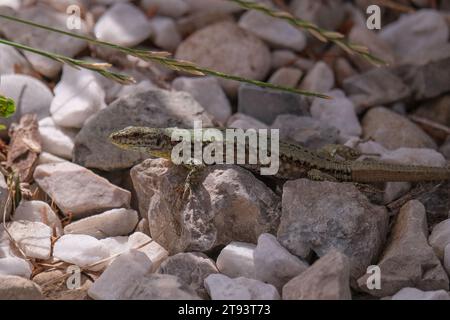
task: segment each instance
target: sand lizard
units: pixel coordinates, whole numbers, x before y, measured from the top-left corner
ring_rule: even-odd
[[[359,153],[343,145],[341,151],[349,155],[346,159],[329,156],[319,151],[313,151],[296,144],[279,141],[279,170],[275,177],[288,180],[303,178],[318,180],[365,183],[378,182],[392,182],[401,181],[414,182],[450,180],[450,167],[443,167],[392,164],[376,161],[355,161]],[[171,140],[171,134],[175,128],[159,128],[129,127],[109,135],[110,141],[121,148],[141,151],[155,157],[170,159],[172,148],[180,142]],[[260,165],[239,165],[253,171],[260,169]],[[202,141],[203,148],[212,141]]]

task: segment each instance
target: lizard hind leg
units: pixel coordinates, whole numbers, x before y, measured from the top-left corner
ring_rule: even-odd
[[[307,174],[308,179],[315,181],[323,181],[338,182],[338,179],[331,175],[323,172],[317,169],[311,169]]]

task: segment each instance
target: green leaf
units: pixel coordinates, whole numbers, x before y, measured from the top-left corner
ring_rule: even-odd
[[[16,108],[14,100],[1,95],[0,96],[0,117],[2,117],[6,118],[12,116],[15,112]]]

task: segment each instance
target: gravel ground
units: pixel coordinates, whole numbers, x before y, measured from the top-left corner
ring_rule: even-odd
[[[0,0],[0,12],[59,28],[66,28],[68,5],[81,7],[82,18],[79,33],[124,46],[171,52],[173,57],[226,73],[283,86],[327,94],[334,99],[313,98],[212,77],[196,77],[80,40],[1,19],[0,37],[75,58],[113,64],[115,71],[134,76],[136,84],[124,86],[87,70],[81,70],[0,44],[0,93],[17,101],[18,111],[10,118],[0,120],[9,130],[0,131],[0,154],[3,169],[0,175],[0,208],[6,219],[0,226],[0,299],[235,299],[239,300],[318,299],[400,299],[449,300],[450,250],[450,184],[390,182],[376,186],[378,194],[366,193],[353,183],[319,182],[302,179],[275,185],[238,166],[211,166],[201,173],[200,184],[181,206],[176,200],[189,171],[162,159],[154,159],[145,154],[119,149],[107,141],[109,134],[128,126],[171,127],[191,127],[194,121],[202,121],[204,127],[221,126],[233,128],[279,129],[281,138],[314,149],[330,144],[345,144],[366,153],[378,153],[382,162],[448,167],[450,156],[450,8],[449,1],[401,0],[393,7],[383,7],[381,31],[368,30],[366,8],[372,1],[258,0],[330,30],[342,32],[350,41],[364,45],[389,64],[378,68],[356,54],[350,55],[336,45],[322,43],[303,30],[256,11],[247,11],[226,0],[153,0],[131,1],[93,0],[54,1]],[[12,171],[17,172],[15,199],[8,202]],[[69,280],[83,271],[75,286]]]

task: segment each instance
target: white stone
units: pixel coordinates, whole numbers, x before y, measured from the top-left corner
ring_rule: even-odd
[[[168,257],[168,251],[165,249],[155,241],[154,241],[148,236],[140,232],[136,232],[129,237],[125,236],[109,237],[99,241],[106,246],[109,250],[111,255],[120,255],[128,252],[131,250],[136,250],[145,254],[152,262],[152,272],[155,272],[163,261],[165,261]]]
[[[100,40],[111,42],[119,45],[131,47],[136,45],[144,41],[150,36],[152,32],[150,23],[144,13],[132,4],[126,3],[118,3],[114,5],[103,14],[96,24],[94,30],[95,36]]]
[[[131,250],[135,248],[139,251],[144,253],[152,262],[152,272],[155,272],[160,265],[164,260],[168,258],[168,251],[163,247],[155,241],[150,241],[153,239],[143,233],[139,232],[136,232],[130,236],[128,240],[128,244]],[[146,243],[149,243],[143,247],[142,245]]]
[[[11,8],[15,10],[18,10],[20,8],[22,0],[0,0],[0,6],[6,6]]]
[[[37,165],[54,163],[59,163],[67,161],[67,160],[56,156],[50,153],[46,152],[41,152],[39,156],[38,162]]]
[[[78,70],[68,66],[64,66],[61,80],[54,89],[55,97],[52,102],[50,109],[52,117],[56,124],[63,127],[76,128],[81,128],[86,121],[88,119],[102,109],[106,107],[105,100],[105,93],[102,84],[94,73],[86,70]]]
[[[50,258],[51,252],[51,237],[53,233],[50,227],[40,222],[22,221],[13,221],[8,227],[10,234],[26,255],[31,258],[43,259],[44,260]]]
[[[404,164],[417,165],[439,167],[446,167],[446,160],[443,155],[436,151],[436,150],[424,148],[400,148],[395,150],[386,150],[386,152],[382,153],[380,160],[392,163]]]
[[[399,59],[405,60],[414,55],[425,50],[434,50],[448,42],[449,34],[449,29],[444,17],[437,10],[420,10],[415,13],[403,15],[400,19],[382,28],[379,36],[389,44]]]
[[[275,48],[285,48],[300,52],[306,47],[307,42],[305,34],[298,28],[291,25],[286,21],[276,18],[271,17],[261,12],[255,11],[248,11],[239,19],[239,26],[244,29],[254,34]]]
[[[29,279],[32,273],[32,268],[31,264],[27,261],[23,259],[16,257],[7,257],[3,258],[0,258],[0,275],[6,275],[17,276]]]
[[[300,70],[296,68],[286,67],[282,67],[274,72],[270,78],[268,82],[276,85],[290,87],[295,88],[298,84],[303,74],[304,73]]]
[[[340,138],[341,142],[345,142],[351,137],[359,137],[362,133],[362,128],[357,117],[354,104],[345,95],[341,90],[334,90],[328,93],[328,95],[332,96],[333,100],[328,100],[317,98],[314,99],[311,109],[312,117],[324,122],[336,128],[340,131]]]
[[[334,87],[335,83],[334,73],[331,69],[325,62],[319,61],[314,66],[307,74],[303,80],[300,86],[301,89],[314,92],[321,93],[325,93],[329,91]]]
[[[114,237],[111,237],[103,239],[99,241],[106,246],[110,252],[110,255],[119,255],[125,253],[127,253],[130,249],[128,242],[129,237],[127,236],[118,236]],[[113,261],[114,259],[110,260]]]
[[[49,108],[53,98],[53,94],[47,86],[41,81],[29,76],[10,74],[1,77],[0,88],[1,93],[17,102],[21,101],[15,113],[12,117],[6,119],[1,117],[0,124],[8,125],[14,122],[18,122],[23,114],[33,113],[37,115],[38,121],[50,115]]]
[[[109,265],[102,274],[89,288],[88,293],[90,297],[96,300],[115,300],[123,298],[125,292],[144,276],[146,274],[150,272],[152,268],[152,263],[145,254],[135,250],[129,252],[120,256]]]
[[[0,75],[13,74],[17,72],[15,71],[27,72],[31,71],[31,67],[27,60],[14,48],[0,43]],[[0,3],[1,6],[1,0]]]
[[[254,251],[256,247],[254,244],[252,244],[241,242],[232,242],[223,249],[222,250],[217,259],[216,264],[219,271],[225,275],[232,278],[241,277],[251,278],[255,279],[256,277],[254,262]]]
[[[62,234],[62,225],[60,220],[56,214],[48,204],[42,201],[30,201],[22,200],[19,205],[16,209],[12,218],[14,221],[23,220],[34,222],[40,222],[47,225],[56,231],[58,236]]]
[[[151,81],[146,79],[136,84],[123,86],[121,88],[114,96],[118,98],[128,95],[133,94],[142,93],[151,89],[156,89],[156,87]]]
[[[433,248],[438,257],[442,260],[444,256],[444,251],[446,247],[450,244],[450,219],[447,219],[434,226],[434,227],[428,240],[430,244]]]
[[[308,264],[302,261],[297,257],[293,255],[286,249],[280,245],[275,236],[271,234],[261,234],[258,239],[258,243],[254,251],[254,261],[256,276],[262,281],[273,285],[280,290],[288,281],[297,276],[308,268]]]
[[[24,45],[69,57],[73,57],[83,50],[87,47],[87,42],[83,40],[38,28],[25,24],[20,24],[14,21],[2,19],[0,26],[0,31],[7,39]],[[23,6],[15,15],[19,18],[43,25],[65,30],[67,30],[67,24],[68,16],[65,11],[60,13],[54,10],[49,6],[39,4],[40,0],[36,5],[31,5]],[[23,53],[36,71],[49,78],[55,78],[61,69],[63,64],[59,62],[31,52],[23,51]],[[87,35],[88,31],[87,25],[81,18],[81,30],[74,30],[75,32]],[[14,14],[5,10],[4,14]]]
[[[114,208],[126,208],[130,206],[130,201],[131,195],[129,191],[120,188],[112,184],[104,178],[97,175],[85,168],[70,162],[47,164],[37,166],[34,173],[34,178],[43,191],[47,193],[62,211],[65,214],[72,213],[75,218],[79,218],[106,211]]]
[[[138,214],[135,210],[127,209],[115,209],[73,222],[65,227],[64,230],[65,234],[83,234],[92,236],[98,239],[101,239],[110,237],[127,235],[134,230],[138,222]]]
[[[222,274],[210,274],[205,280],[205,286],[212,300],[279,300],[280,296],[276,288],[270,284],[266,284],[260,281],[243,277],[232,279]]]
[[[178,31],[177,26],[174,20],[170,18],[164,17],[156,17],[151,20],[151,24],[153,32],[153,41],[156,46],[164,50],[173,52],[178,46],[182,42],[182,37]]]
[[[99,270],[104,267],[104,263],[94,264],[110,256],[110,253],[107,247],[96,238],[86,235],[64,235],[55,242],[53,250],[53,256],[58,259],[78,266],[84,268],[88,267],[91,270]]]
[[[414,288],[404,288],[392,296],[392,300],[450,300],[450,296],[447,292],[443,290],[433,291],[422,291],[418,289]]]
[[[181,17],[189,11],[189,7],[187,3],[182,0],[143,0],[140,5],[146,10],[157,9],[158,16],[159,15],[167,16],[175,18]]]
[[[208,77],[199,78],[179,77],[174,80],[172,84],[174,89],[180,91],[184,91],[190,93],[199,104],[220,123],[225,123],[232,113],[231,105],[228,99],[220,85],[218,80],[214,78]]]
[[[39,131],[41,136],[42,146],[42,150],[51,154],[67,159],[72,159],[72,154],[74,146],[74,141],[77,133],[74,129],[69,129],[58,126],[50,116],[39,121]]]

